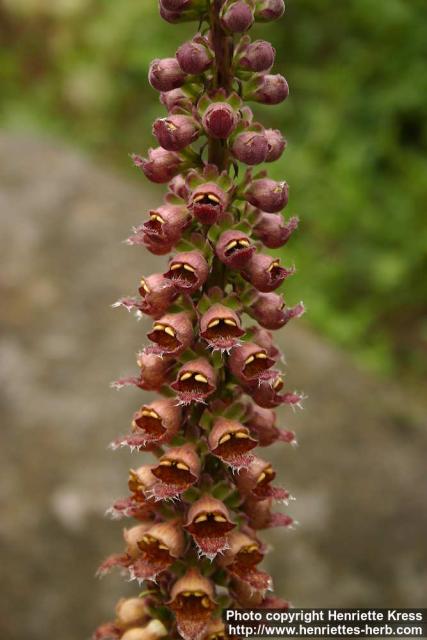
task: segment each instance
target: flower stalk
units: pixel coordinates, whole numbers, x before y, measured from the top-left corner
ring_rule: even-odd
[[[128,240],[129,245],[142,246],[155,255],[169,256],[162,272],[143,276],[135,288],[139,295],[123,298],[115,304],[151,318],[152,326],[137,359],[139,373],[113,383],[117,388],[132,385],[157,395],[135,409],[129,431],[112,442],[112,449],[125,446],[139,454],[151,453],[151,463],[138,464],[129,473],[127,497],[116,500],[108,512],[115,518],[132,518],[136,524],[124,530],[124,550],[107,558],[98,570],[101,576],[116,567],[143,587],[140,596],[118,602],[115,619],[97,628],[93,640],[156,640],[162,638],[193,640],[219,640],[228,637],[220,615],[225,607],[287,607],[287,601],[269,595],[273,579],[259,567],[266,552],[257,532],[274,526],[292,527],[293,518],[277,511],[276,503],[288,503],[290,491],[273,483],[276,473],[271,463],[258,453],[261,447],[296,443],[295,432],[278,426],[274,409],[282,405],[300,407],[303,396],[286,388],[281,370],[282,355],[270,334],[304,313],[302,302],[288,308],[282,295],[283,282],[296,271],[262,249],[284,247],[298,226],[298,217],[284,218],[282,211],[288,203],[288,183],[270,180],[264,170],[254,173],[253,166],[279,159],[287,145],[281,133],[254,121],[252,110],[243,100],[275,105],[288,98],[288,84],[282,76],[271,72],[276,52],[268,42],[251,39],[247,33],[255,23],[278,19],[284,12],[283,0],[159,0],[161,17],[169,22],[198,21],[199,31],[192,40],[180,46],[175,57],[152,61],[148,81],[159,93],[168,115],[157,119],[152,127],[159,146],[148,151],[147,159],[133,154],[133,162],[151,182],[169,185],[163,204],[151,212]]]

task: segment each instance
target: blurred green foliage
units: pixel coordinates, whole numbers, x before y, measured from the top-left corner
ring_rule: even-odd
[[[427,147],[427,12],[425,0],[289,0],[286,18],[278,23],[255,27],[256,36],[271,39],[278,51],[277,70],[285,74],[291,87],[291,98],[278,108],[256,108],[260,121],[283,130],[290,144],[281,161],[271,168],[273,176],[287,179],[291,186],[290,212],[302,215],[301,233],[283,253],[286,262],[296,261],[300,272],[287,287],[289,303],[302,298],[307,302],[310,322],[329,338],[351,350],[360,361],[386,374],[427,373],[427,227],[425,213],[427,201],[426,151]],[[194,33],[195,25],[170,26],[159,19],[155,0],[0,0],[0,70],[2,82],[0,122],[10,128],[46,130],[82,144],[103,158],[124,167],[129,151],[142,151],[152,143],[150,122],[161,112],[156,94],[146,84],[147,67],[152,58],[172,55],[180,42]]]

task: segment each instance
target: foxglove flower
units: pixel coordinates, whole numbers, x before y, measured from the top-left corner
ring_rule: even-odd
[[[176,391],[180,403],[185,404],[190,404],[194,402],[204,402],[216,389],[216,375],[215,371],[208,361],[202,357],[198,359],[188,362],[179,369],[176,380],[171,385],[172,389]]]
[[[253,458],[248,452],[254,449],[257,445],[257,441],[251,437],[250,433],[248,428],[236,421],[223,418],[218,418],[215,422],[209,435],[208,440],[209,447],[212,454],[219,458],[234,469],[239,470],[249,465]]]
[[[255,300],[251,307],[251,311],[254,317],[262,327],[272,330],[276,330],[282,327],[293,318],[301,317],[305,311],[303,303],[299,303],[295,307],[287,308],[283,297],[275,293],[260,293]]]
[[[200,320],[200,335],[208,344],[211,348],[228,351],[239,343],[239,338],[243,336],[245,332],[241,327],[241,321],[237,314],[230,308],[218,303],[208,309],[202,316]]]
[[[266,213],[262,212],[254,229],[254,232],[267,248],[279,248],[286,244],[292,234],[297,228],[300,220],[296,217],[291,217],[287,223],[280,214]]]
[[[270,333],[304,312],[302,303],[287,307],[283,296],[274,292],[294,270],[282,267],[278,258],[262,254],[262,245],[274,249],[285,246],[297,226],[297,218],[283,219],[281,213],[289,199],[287,182],[270,179],[265,170],[255,174],[250,166],[279,159],[287,145],[280,131],[258,124],[244,99],[276,105],[288,96],[288,82],[272,69],[276,53],[272,45],[244,34],[256,22],[277,19],[284,11],[284,0],[159,0],[160,15],[170,23],[197,22],[198,34],[177,48],[176,56],[152,61],[148,77],[168,112],[154,122],[153,133],[160,147],[148,151],[145,158],[134,154],[133,162],[151,182],[168,184],[163,204],[150,210],[144,222],[134,230],[127,243],[167,258],[159,272],[141,279],[138,296],[122,298],[116,305],[152,318],[147,343],[137,357],[139,372],[112,384],[117,388],[128,385],[160,394],[138,405],[131,422],[131,432],[111,443],[113,450],[121,446],[152,454],[157,459],[129,471],[128,495],[115,501],[108,512],[113,518],[132,518],[134,523],[124,530],[125,550],[107,558],[100,568],[100,575],[115,567],[138,583],[147,582],[140,597],[118,602],[115,619],[98,628],[92,640],[159,640],[163,638],[190,640],[225,640],[227,634],[221,616],[224,603],[240,607],[288,607],[288,602],[266,594],[272,587],[271,577],[259,568],[266,551],[256,532],[275,526],[292,527],[292,516],[274,511],[273,503],[288,500],[288,492],[275,484],[276,469],[256,451],[277,442],[296,444],[295,433],[277,423],[274,407],[300,407],[304,396],[285,387],[279,367],[283,358]]]
[[[201,467],[200,459],[193,445],[188,444],[183,446],[169,449],[167,453],[161,457],[159,463],[151,471],[154,476],[158,479],[146,494],[152,496],[155,500],[159,500],[178,497],[198,480],[200,475]]]
[[[288,200],[288,186],[286,182],[279,182],[266,178],[261,178],[252,182],[249,186],[245,194],[247,201],[254,206],[268,213],[277,213],[283,209],[287,204]]]
[[[194,336],[191,316],[185,312],[173,314],[167,314],[154,322],[152,331],[146,335],[153,342],[155,346],[151,347],[147,347],[146,352],[161,356],[171,356],[175,357],[181,354],[191,345]]]
[[[175,614],[178,630],[184,640],[201,640],[208,626],[212,616],[212,613],[216,607],[216,603],[214,597],[214,587],[211,581],[203,576],[197,568],[189,568],[184,576],[176,581],[171,590],[171,599],[169,605]]]
[[[184,228],[187,226],[191,218],[187,210],[184,206],[166,204],[155,210],[150,211],[149,220],[136,229],[136,235],[141,233],[148,237],[150,241],[163,243],[171,245],[175,243],[180,237]]]
[[[228,538],[227,534],[236,526],[230,519],[230,515],[228,510],[224,503],[210,496],[206,495],[201,498],[192,504],[188,512],[187,521],[185,525],[186,530],[191,534],[201,554],[206,555],[209,559],[213,560],[217,554],[223,552],[228,546]]]
[[[251,242],[250,238],[243,232],[235,230],[228,230],[221,234],[216,245],[215,250],[217,256],[222,263],[233,269],[242,269],[250,260],[256,251],[256,247]]]
[[[165,118],[160,118],[155,121],[153,125],[153,135],[155,135],[160,145],[165,149],[171,151],[180,151],[198,139],[200,128],[192,116],[177,114],[173,114]]]
[[[185,542],[183,532],[179,522],[169,521],[155,524],[149,528],[138,543],[141,554],[133,563],[130,569],[131,577],[139,582],[146,580],[153,580],[162,572],[168,569],[174,561],[180,557],[184,550]]]
[[[174,258],[170,261],[168,270],[163,275],[172,282],[175,288],[189,294],[193,293],[199,289],[206,282],[209,272],[209,267],[202,253],[198,251],[189,252],[176,254]]]
[[[166,58],[164,59],[156,59],[151,63],[149,71],[149,82],[153,88],[161,92],[167,92],[179,88],[185,83],[186,75],[182,70],[176,58]]]
[[[287,277],[294,274],[295,268],[286,269],[280,265],[280,259],[262,254],[255,254],[245,267],[243,276],[259,291],[265,293],[273,291],[278,288]]]
[[[153,274],[147,277],[141,278],[139,289],[139,293],[142,299],[140,310],[150,316],[159,317],[165,313],[176,298],[178,293],[173,284],[161,274]]]
[[[147,178],[154,183],[165,183],[169,181],[183,169],[185,165],[184,161],[180,157],[177,153],[158,147],[157,149],[149,149],[148,158],[144,159],[134,154],[133,159],[135,166],[141,168]]]
[[[195,188],[190,195],[188,208],[195,217],[203,224],[211,225],[217,222],[224,212],[228,203],[228,196],[219,186],[214,183],[205,183]]]
[[[274,365],[275,361],[267,355],[266,350],[255,343],[247,342],[240,346],[233,349],[229,358],[229,366],[232,373],[238,380],[244,384],[259,384],[261,379],[270,377],[269,369]]]

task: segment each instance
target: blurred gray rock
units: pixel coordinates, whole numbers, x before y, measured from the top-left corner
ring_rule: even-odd
[[[113,454],[106,446],[116,435],[127,431],[130,416],[144,396],[136,390],[111,391],[108,382],[134,370],[134,355],[144,340],[145,324],[109,307],[121,294],[132,294],[141,275],[150,273],[158,262],[138,248],[129,248],[120,242],[159,196],[141,188],[95,166],[94,162],[56,143],[5,133],[0,136],[1,308],[3,330],[0,342],[0,380],[2,416],[0,554],[3,590],[0,602],[0,631],[6,640],[72,640],[88,638],[95,625],[111,616],[115,599],[136,589],[116,576],[94,581],[94,571],[103,557],[121,546],[120,525],[104,519],[103,512],[113,499],[126,494],[127,469],[137,461],[123,450]],[[295,449],[279,444],[272,455],[284,485],[298,498],[289,509],[302,525],[294,531],[275,530],[267,536],[277,549],[267,560],[279,592],[298,606],[425,606],[427,591],[427,512],[425,406],[402,389],[371,378],[355,368],[348,358],[310,332],[301,321],[281,332],[292,388],[304,389],[308,396],[305,412],[282,411],[282,424],[297,430],[301,447]]]

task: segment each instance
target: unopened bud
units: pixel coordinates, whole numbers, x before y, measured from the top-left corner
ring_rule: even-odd
[[[283,153],[286,147],[286,141],[283,137],[280,131],[276,129],[266,129],[265,132],[268,144],[268,151],[267,155],[266,162],[271,162],[275,161],[279,159]]]
[[[262,40],[256,40],[247,46],[239,61],[239,66],[244,69],[255,72],[268,71],[273,65],[275,58],[275,49],[269,42]]]
[[[288,186],[286,182],[279,182],[266,178],[261,178],[252,182],[246,191],[245,196],[249,203],[265,212],[272,213],[276,213],[282,210],[286,205],[288,201]]]
[[[152,87],[162,92],[176,89],[182,86],[186,79],[186,75],[182,70],[177,61],[176,58],[167,58],[163,59],[156,59],[151,63],[149,71],[149,81]]]
[[[245,0],[238,0],[232,4],[228,5],[222,15],[222,24],[227,30],[233,33],[241,33],[250,29],[254,21],[254,16],[253,9],[251,9]]]
[[[165,149],[171,151],[178,151],[183,149],[196,140],[199,134],[200,129],[194,118],[191,116],[177,114],[164,118],[160,118],[155,121],[153,125],[153,133],[156,137],[160,145]]]
[[[147,178],[153,182],[158,183],[166,183],[180,172],[183,164],[181,158],[174,152],[159,148],[149,150],[148,158],[144,159],[136,155],[132,157],[135,165],[141,168]]]
[[[261,21],[271,21],[279,19],[283,15],[285,11],[285,5],[284,0],[258,0],[256,4],[255,15],[256,20]]]
[[[226,139],[236,127],[238,120],[238,116],[230,105],[224,102],[217,102],[211,104],[207,109],[203,117],[203,125],[208,135],[220,139]]]
[[[245,96],[246,98],[264,104],[275,105],[284,101],[289,96],[289,87],[285,78],[279,74],[273,75],[267,74],[259,77],[257,87],[251,92]]]
[[[208,49],[207,42],[205,43],[201,37],[199,37],[181,45],[177,51],[176,56],[181,69],[187,74],[198,75],[207,70],[212,63],[212,55]]]
[[[232,153],[236,159],[248,165],[254,165],[262,163],[266,160],[268,152],[268,142],[264,132],[249,131],[239,134],[234,140],[231,149]]]

